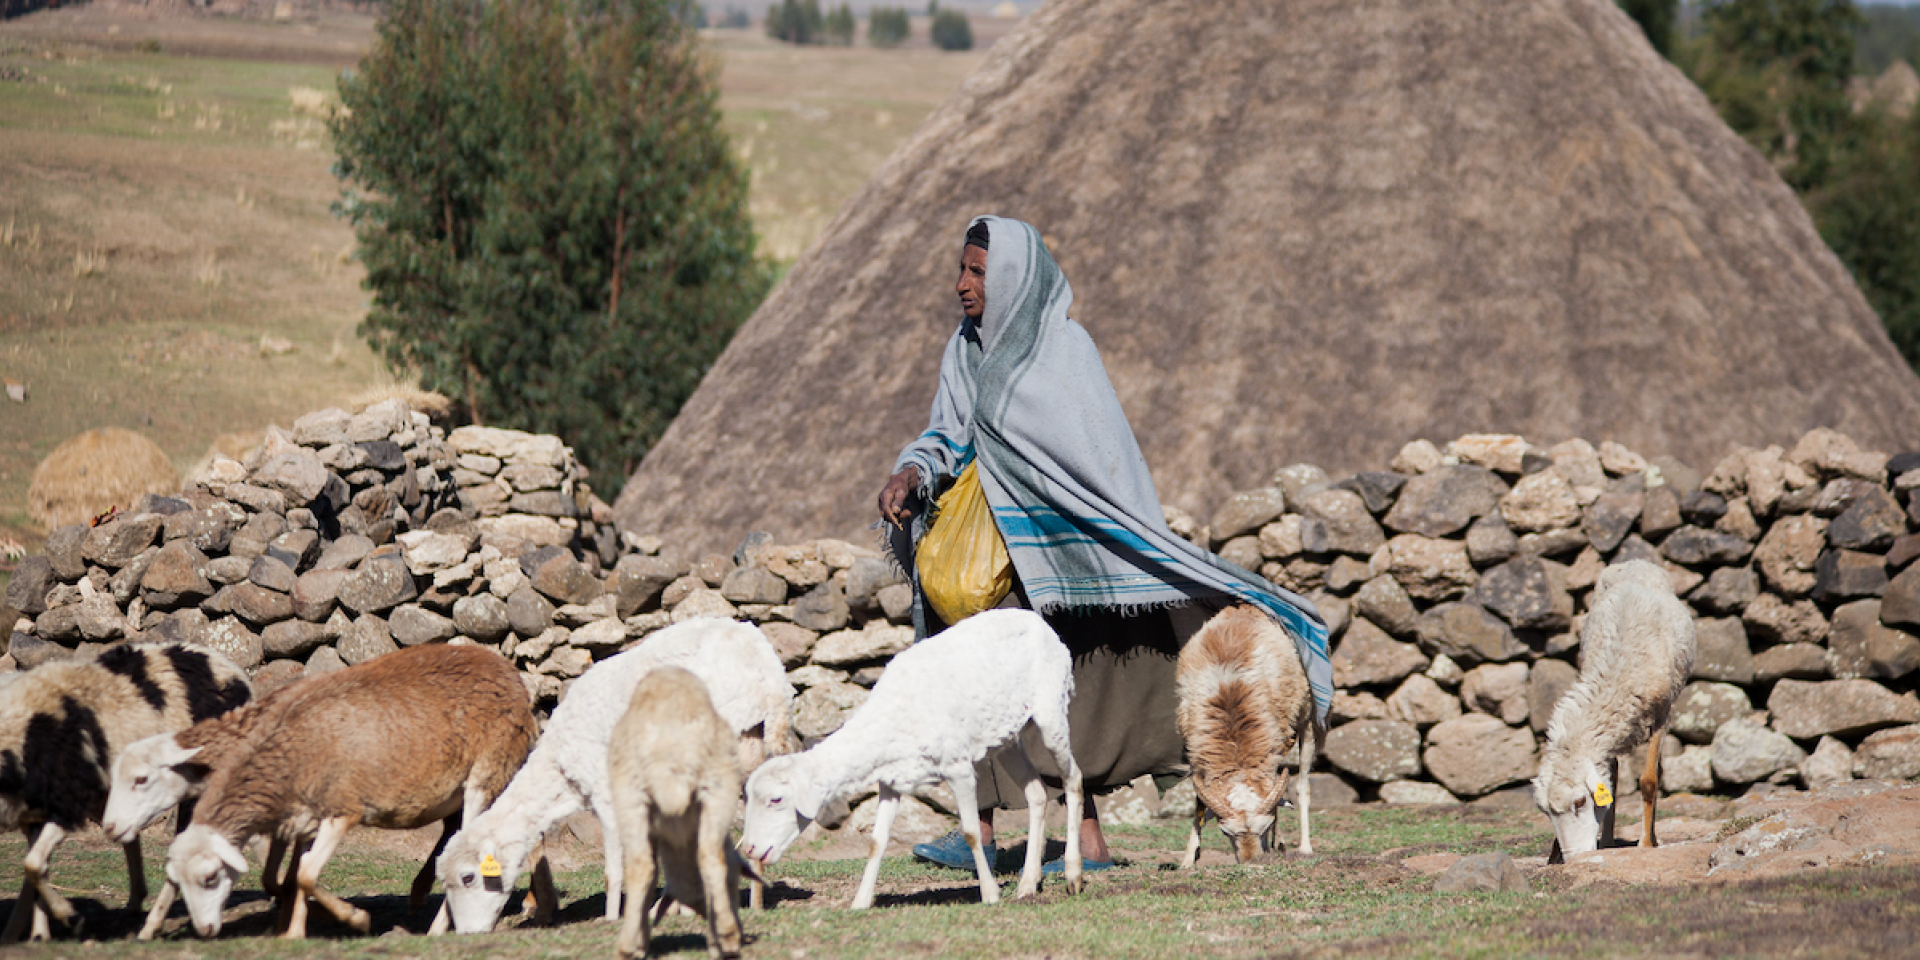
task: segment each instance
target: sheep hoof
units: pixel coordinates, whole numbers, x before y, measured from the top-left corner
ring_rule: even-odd
[[[1083,883],[1081,879],[1076,877],[1067,881],[1067,890],[1070,895],[1078,895],[1082,892]]]
[[[366,910],[355,908],[348,921],[353,929],[362,934],[370,933],[371,919],[370,915]]]

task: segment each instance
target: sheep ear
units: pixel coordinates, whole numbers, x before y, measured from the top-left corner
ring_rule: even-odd
[[[215,834],[213,846],[215,851],[226,866],[237,874],[245,873],[248,868],[247,862],[242,852],[224,837]]]
[[[798,782],[794,783],[792,798],[796,811],[809,820],[819,819],[823,802],[820,792],[817,787],[810,779],[798,778]]]
[[[1610,806],[1613,802],[1613,796],[1604,778],[1595,770],[1589,775],[1588,793],[1597,808]]]
[[[162,764],[171,767],[177,767],[187,764],[202,751],[204,747],[182,748],[173,742],[169,742],[160,760]]]

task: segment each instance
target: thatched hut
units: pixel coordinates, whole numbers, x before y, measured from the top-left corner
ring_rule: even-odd
[[[1890,451],[1920,441],[1920,386],[1790,190],[1610,0],[1265,0],[1051,0],[1029,17],[854,197],[743,329],[625,489],[616,510],[623,525],[724,549],[752,528],[789,536],[857,533],[873,516],[872,500],[898,448],[923,428],[942,346],[959,317],[951,288],[968,215],[992,211],[1038,224],[1076,289],[1074,314],[1094,335],[1166,500],[1197,512],[1290,462],[1313,461],[1335,472],[1380,466],[1407,440],[1485,431],[1520,433],[1544,443],[1577,435],[1676,456],[1705,470],[1732,444],[1788,443],[1813,425],[1833,426]]]

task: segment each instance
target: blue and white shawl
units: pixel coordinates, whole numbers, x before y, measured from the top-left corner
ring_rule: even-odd
[[[1032,225],[1008,218],[984,217],[990,232],[983,317],[978,324],[965,320],[946,347],[928,429],[901,452],[893,471],[916,465],[921,478],[920,498],[929,504],[970,461],[978,460],[979,479],[1030,604],[1041,613],[1094,608],[1136,610],[1231,598],[1265,609],[1293,637],[1315,698],[1317,721],[1324,728],[1332,694],[1326,625],[1308,601],[1181,539],[1168,529],[1150,473],[1090,336],[1068,316],[1071,288]],[[911,549],[925,531],[924,512],[908,536],[891,538],[896,559],[911,570]]]

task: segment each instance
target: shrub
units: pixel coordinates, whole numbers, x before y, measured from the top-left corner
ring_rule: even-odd
[[[907,11],[903,8],[874,7],[869,11],[868,40],[872,46],[882,48],[891,48],[905,41],[911,34],[910,20]]]
[[[389,364],[416,374],[422,387],[452,396],[473,420],[561,436],[616,486],[665,428],[768,284],[746,211],[747,183],[721,131],[709,67],[673,0],[393,0],[372,51],[340,82],[344,110],[331,123],[347,191],[337,206],[354,225],[373,300],[361,331]]]
[[[964,13],[956,10],[938,10],[933,16],[930,34],[932,42],[942,50],[955,51],[970,50],[974,44],[969,21]]]
[[[769,7],[766,24],[767,34],[772,38],[799,45],[819,42],[823,31],[823,17],[817,0],[783,0],[778,4]]]
[[[842,3],[827,14],[824,21],[823,34],[827,43],[838,46],[849,46],[853,44],[856,27],[855,18],[848,4]]]

